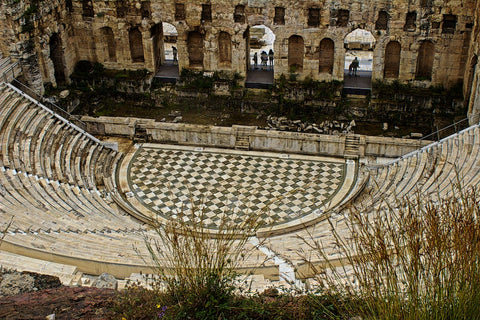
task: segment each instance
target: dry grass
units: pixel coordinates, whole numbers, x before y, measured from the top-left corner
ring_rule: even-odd
[[[165,288],[165,296],[168,301],[163,301],[177,317],[206,318],[217,318],[224,312],[234,295],[236,279],[238,275],[236,271],[252,254],[252,250],[247,250],[246,245],[249,240],[262,225],[259,222],[259,214],[246,214],[244,221],[234,224],[229,219],[223,218],[213,237],[212,230],[206,227],[206,212],[200,206],[191,208],[191,214],[187,218],[181,209],[176,219],[164,224],[158,222],[153,224],[156,238],[145,238],[146,245],[154,264],[156,273],[159,277],[158,284]]]
[[[346,218],[351,237],[346,239],[337,234],[332,226],[337,245],[346,258],[341,267],[336,267],[329,261],[321,243],[303,239],[316,249],[320,258],[327,261],[327,270],[318,270],[318,280],[322,285],[323,291],[341,298],[336,300],[344,309],[349,310],[349,316],[360,316],[365,319],[475,319],[480,317],[480,215],[479,192],[474,189],[464,190],[455,185],[450,197],[436,201],[419,194],[413,199],[397,199],[395,203],[384,202],[375,210],[367,211],[352,207],[348,212]]]

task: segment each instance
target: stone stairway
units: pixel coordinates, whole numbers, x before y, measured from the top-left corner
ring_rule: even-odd
[[[248,126],[235,126],[233,127],[236,129],[236,132],[235,149],[244,150],[249,150],[250,148],[250,135],[255,131],[256,127]]]
[[[359,146],[360,140],[359,136],[355,135],[347,135],[345,139],[345,149],[344,154],[345,158],[352,159],[358,159],[359,155]]]

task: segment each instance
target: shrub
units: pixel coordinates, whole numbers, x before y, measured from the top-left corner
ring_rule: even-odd
[[[184,213],[179,213],[177,218],[165,224],[158,221],[154,222],[155,239],[146,237],[145,242],[152,259],[160,284],[165,287],[165,292],[162,296],[162,305],[168,306],[167,316],[177,319],[221,319],[229,310],[234,296],[236,271],[250,255],[245,246],[247,242],[260,226],[257,214],[247,214],[241,223],[234,224],[223,218],[214,237],[207,228],[207,217],[205,212],[198,208],[192,208],[192,214],[189,221]]]

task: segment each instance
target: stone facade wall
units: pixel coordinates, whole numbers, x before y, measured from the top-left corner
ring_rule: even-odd
[[[300,61],[303,65],[295,70],[299,79],[307,77],[320,80],[342,80],[345,56],[344,39],[347,34],[358,27],[371,32],[377,41],[373,51],[373,79],[384,79],[385,50],[390,41],[397,41],[400,45],[400,65],[398,79],[404,82],[411,81],[420,86],[441,85],[448,87],[463,79],[475,13],[475,0],[436,1],[432,0],[398,1],[372,0],[368,1],[358,0],[341,1],[329,3],[309,0],[292,1],[268,0],[241,0],[234,2],[219,0],[202,1],[184,0],[121,1],[65,0],[49,0],[35,3],[41,8],[34,18],[35,29],[29,33],[21,33],[22,12],[28,8],[30,2],[4,3],[0,20],[3,30],[15,30],[15,40],[9,31],[2,31],[9,37],[1,45],[2,52],[22,52],[15,44],[29,37],[34,40],[38,63],[44,82],[56,83],[54,68],[50,54],[49,41],[53,34],[57,33],[62,41],[64,65],[64,72],[69,75],[77,61],[84,60],[103,63],[107,68],[120,69],[146,69],[155,72],[162,49],[163,36],[157,36],[161,29],[157,26],[165,21],[174,25],[178,33],[177,43],[179,67],[201,69],[212,71],[223,70],[245,75],[247,70],[248,29],[256,25],[264,25],[271,29],[276,37],[274,44],[275,60],[275,77],[292,71],[289,66],[289,42],[304,45],[296,51],[301,53]],[[426,56],[433,56],[431,79],[415,80],[420,47],[426,40],[433,52],[426,52]],[[325,61],[320,52],[320,42],[327,38],[334,42],[333,68],[321,67],[320,60]],[[132,59],[131,48],[132,30],[138,30],[142,38],[134,40],[143,47],[143,59]],[[231,49],[231,62],[221,59],[219,47]],[[230,37],[231,45],[219,45],[220,33],[223,39]],[[113,34],[114,41],[106,41],[105,33]],[[9,9],[16,6],[20,8],[16,13]],[[197,55],[194,65],[192,55]]]
[[[480,54],[480,8],[477,3],[475,15],[474,29],[471,36],[471,44],[466,64],[466,68],[464,78],[464,90],[465,102],[468,107],[468,113],[469,123],[472,125],[480,122],[480,69],[478,66],[478,57]]]

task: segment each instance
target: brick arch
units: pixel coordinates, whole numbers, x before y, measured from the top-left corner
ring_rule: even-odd
[[[291,35],[288,40],[288,66],[290,71],[296,71],[303,72],[303,63],[304,59],[305,51],[304,41],[302,37],[297,35]]]
[[[232,45],[230,33],[222,31],[219,33],[218,40],[218,52],[219,62],[222,63],[231,63],[232,61]]]
[[[435,50],[433,42],[427,40],[422,42],[419,47],[417,59],[416,74],[415,73],[416,78],[426,79],[431,80],[432,75],[434,58]]]
[[[132,62],[144,62],[144,54],[143,43],[142,34],[138,27],[134,27],[129,30],[129,38],[130,50]]]
[[[319,47],[319,72],[322,73],[327,73],[332,74],[333,72],[334,60],[334,49],[335,45],[333,40],[329,38],[325,38],[321,40]]]
[[[399,74],[400,61],[401,47],[400,43],[397,41],[390,41],[387,45],[385,49],[384,70],[384,78],[398,78]]]

